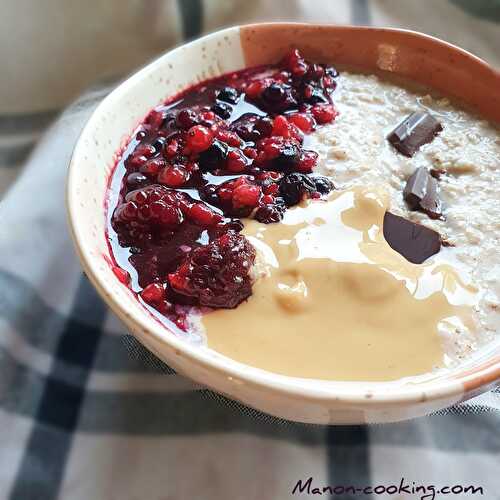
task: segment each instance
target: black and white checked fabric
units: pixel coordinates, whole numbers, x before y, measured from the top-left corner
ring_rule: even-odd
[[[179,376],[139,345],[109,312],[81,271],[65,226],[64,189],[66,170],[73,146],[84,123],[110,87],[91,89],[57,120],[32,153],[18,181],[2,197],[0,209],[0,500],[100,499],[290,499],[297,481],[312,478],[315,486],[351,485],[359,487],[405,483],[420,485],[481,485],[484,499],[500,499],[500,431],[500,393],[490,392],[447,413],[397,424],[378,426],[325,427],[294,424],[269,417],[221,397]],[[395,17],[402,2],[356,0],[337,4],[338,17],[325,7],[331,19],[367,24]],[[216,2],[180,1],[185,36],[194,37],[204,28],[213,28],[215,12],[223,23],[228,22],[230,9]],[[17,163],[9,160],[26,153],[8,154],[9,136],[38,134],[53,113],[23,117],[0,117],[0,157],[5,165]],[[493,23],[470,18],[459,6],[440,1],[439,9],[476,28]],[[292,19],[311,12],[305,2],[291,2]],[[336,494],[332,498],[375,498],[375,494]],[[231,23],[254,20],[249,12],[244,20],[233,13]],[[422,494],[401,494],[392,498],[422,498]],[[281,2],[275,2],[269,17],[275,16]],[[415,2],[405,2],[408,10],[417,10]],[[0,171],[14,172],[14,166],[1,166]],[[4,187],[8,178],[0,175]]]

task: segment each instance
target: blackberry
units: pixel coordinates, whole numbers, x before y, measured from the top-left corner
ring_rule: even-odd
[[[161,152],[163,148],[166,141],[166,140],[164,137],[160,136],[155,139],[155,140],[152,144],[153,148],[155,149],[155,153],[157,153]]]
[[[279,187],[279,193],[283,198],[287,206],[290,206],[298,204],[304,196],[312,193],[316,191],[316,187],[311,177],[305,174],[295,173],[287,174],[280,182]]]
[[[126,179],[127,187],[133,190],[143,187],[148,186],[146,185],[150,184],[150,180],[143,174],[139,172],[134,172],[130,174],[129,174]]]
[[[235,104],[237,103],[239,98],[239,94],[237,90],[235,88],[228,86],[226,86],[218,91],[216,95],[217,99],[231,104]]]
[[[259,222],[267,224],[272,223],[280,222],[283,218],[286,207],[284,204],[278,204],[274,203],[261,206],[256,212],[254,218]]]
[[[199,305],[222,308],[233,308],[251,295],[252,285],[250,271],[255,259],[255,249],[245,237],[232,231],[227,232],[207,245],[199,247],[191,251],[183,261],[175,272],[168,275],[169,284],[176,293],[194,298]]]
[[[199,164],[202,171],[208,171],[213,170],[217,168],[224,168],[228,153],[229,148],[226,144],[216,139],[215,139],[207,150],[203,151],[199,156]]]
[[[272,162],[274,168],[280,171],[284,171],[285,172],[293,170],[296,167],[300,160],[301,154],[301,150],[297,145],[290,141],[286,141],[280,148],[280,151],[277,157],[274,158]]]
[[[273,83],[264,90],[262,94],[262,98],[267,102],[271,104],[277,104],[281,103],[286,99],[287,95],[287,88],[283,84],[277,83]]]
[[[322,89],[315,87],[314,86],[310,95],[307,100],[308,103],[313,104],[327,104],[330,102],[328,98]]]
[[[316,191],[323,195],[327,194],[334,189],[334,185],[332,181],[328,178],[323,176],[315,176],[310,179],[314,182],[316,190]]]
[[[260,117],[255,123],[254,127],[260,134],[262,138],[269,137],[272,133],[273,125],[273,121],[271,118],[267,117]]]
[[[296,102],[292,95],[290,86],[280,83],[273,83],[265,88],[262,93],[262,99],[264,107],[274,112],[281,112],[291,107],[296,104]]]
[[[216,100],[216,101],[212,106],[210,109],[218,116],[223,119],[227,119],[230,118],[232,113],[233,109],[231,105],[225,102],[218,100]]]
[[[234,122],[232,123],[231,128],[240,138],[247,142],[255,142],[261,138],[262,134],[259,128],[259,116],[253,113],[245,113]]]
[[[325,66],[325,74],[330,77],[333,78],[339,77],[338,76],[339,74],[337,70],[332,66]]]
[[[176,123],[179,128],[186,130],[192,127],[198,123],[198,119],[197,114],[194,110],[187,108],[181,110],[177,115],[176,119]]]

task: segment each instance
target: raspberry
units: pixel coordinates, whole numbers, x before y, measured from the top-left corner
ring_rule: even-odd
[[[172,310],[173,308],[172,304],[167,300],[167,293],[168,283],[151,283],[144,288],[140,293],[141,298],[147,303],[155,308],[163,314],[166,314]]]
[[[198,224],[202,226],[210,226],[219,222],[223,220],[222,216],[212,211],[206,204],[202,203],[195,203],[190,207],[189,212],[189,217]]]
[[[175,272],[168,275],[169,284],[176,293],[194,298],[199,305],[222,308],[234,308],[241,302],[251,295],[251,279],[249,273],[255,259],[255,250],[245,237],[229,230],[227,233],[205,246],[199,247],[191,251],[183,261]]]
[[[181,224],[183,220],[183,215],[180,209],[183,195],[171,191],[160,185],[152,185],[145,188],[133,191],[127,194],[125,201],[116,207],[113,217],[113,222],[120,226],[124,226],[132,229],[139,230],[141,234],[146,234],[157,228],[172,228]]]
[[[291,49],[282,61],[282,65],[289,69],[295,77],[303,77],[307,73],[309,69],[308,65],[302,57],[300,53],[297,49]]]
[[[139,144],[134,151],[134,156],[138,155],[139,156],[143,156],[147,158],[149,158],[154,155],[156,151],[155,147],[150,144]]]
[[[245,92],[247,96],[251,98],[252,99],[256,99],[260,96],[264,89],[264,85],[262,81],[258,80],[250,83],[247,87]]]
[[[260,174],[259,179],[263,181],[267,181],[267,183],[271,183],[271,182],[280,180],[283,176],[283,174],[278,172],[271,171],[267,171]]]
[[[189,174],[194,174],[200,171],[200,167],[198,163],[193,161],[190,161],[184,165],[179,166],[179,168],[184,168],[188,173]]]
[[[257,153],[256,149],[249,147],[248,147],[243,150],[244,155],[248,158],[253,159],[254,159],[257,157]]]
[[[189,129],[197,124],[197,116],[194,110],[188,109],[182,109],[178,114],[176,120],[177,125],[182,129]]]
[[[303,173],[311,173],[317,161],[318,155],[315,151],[303,150],[297,163],[297,170]]]
[[[212,132],[207,128],[202,125],[195,125],[189,129],[187,135],[186,140],[186,144],[189,149],[193,152],[198,153],[207,150],[210,146],[212,144],[213,138]]]
[[[239,173],[244,171],[248,163],[248,161],[242,153],[238,150],[233,150],[228,153],[226,168],[231,172],[235,173]]]
[[[166,110],[157,109],[151,111],[145,121],[146,124],[150,125],[152,129],[156,130],[163,126],[167,118],[168,114]]]
[[[156,220],[161,224],[167,226],[178,226],[182,222],[183,218],[182,212],[177,208],[171,205],[166,204],[161,201],[152,203],[150,208],[151,212],[151,217]]]
[[[165,297],[165,288],[163,284],[157,283],[151,283],[144,288],[140,293],[142,299],[149,304],[156,305],[160,303]]]
[[[313,106],[312,111],[313,116],[319,124],[324,124],[332,122],[338,114],[332,105],[322,105],[318,104],[318,105]]]
[[[273,125],[272,135],[284,137],[289,137],[289,125],[287,120],[285,116],[281,115],[279,115],[274,118]]]
[[[215,120],[215,114],[213,111],[209,110],[210,111],[203,111],[200,116],[201,118],[202,123],[206,126],[208,126],[212,125]]]
[[[291,68],[291,71],[295,77],[300,77],[306,74],[308,70],[308,66],[305,62],[301,61],[298,61],[296,65]]]
[[[140,167],[145,164],[148,160],[147,156],[141,155],[133,154],[129,157],[128,157],[125,163],[126,167],[129,168],[136,169]]]
[[[284,141],[282,137],[271,137],[263,140],[258,144],[259,149],[264,153],[264,160],[271,160],[275,158],[280,154]]]
[[[176,139],[172,139],[164,149],[164,153],[167,158],[172,158],[177,154],[179,145],[177,140]]]
[[[278,193],[279,188],[277,184],[273,183],[271,184],[269,184],[264,187],[263,186],[263,191],[265,194],[266,195],[274,195]]]
[[[292,138],[298,141],[298,142],[302,142],[303,138],[302,134],[299,128],[294,125],[294,124],[289,122],[286,117],[282,115],[279,115],[274,118],[273,125],[272,136],[280,136],[286,138]]]
[[[262,194],[262,190],[259,186],[248,184],[244,184],[239,186],[234,189],[232,197],[233,205],[235,208],[242,207],[253,207],[257,206],[260,198]]]
[[[189,178],[189,173],[183,168],[179,166],[167,166],[159,173],[158,178],[158,182],[166,185],[170,187],[179,187],[185,184]]]
[[[301,131],[305,133],[311,133],[314,127],[314,121],[309,115],[302,113],[296,113],[288,117],[289,122],[290,122],[297,126]]]
[[[217,194],[219,198],[222,202],[227,202],[232,200],[233,190],[228,187],[222,187],[218,189]]]
[[[120,282],[126,285],[128,284],[130,280],[130,276],[128,272],[125,270],[117,266],[113,266],[112,269],[113,272]]]
[[[218,139],[232,147],[240,147],[242,143],[242,142],[236,133],[230,131],[224,130],[219,130],[217,133],[217,139]]]
[[[140,172],[150,177],[156,177],[160,170],[161,170],[167,166],[167,163],[165,159],[160,157],[156,157],[149,160],[143,164],[140,168]]]

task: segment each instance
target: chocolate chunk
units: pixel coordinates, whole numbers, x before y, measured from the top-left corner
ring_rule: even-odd
[[[418,210],[423,212],[434,219],[442,217],[442,205],[438,195],[439,190],[437,180],[429,174],[428,170],[424,167],[418,167],[408,180],[404,189],[403,196],[410,210]]]
[[[394,148],[407,157],[411,157],[425,144],[431,142],[436,135],[442,130],[442,125],[430,114],[424,111],[416,111],[403,120],[387,137],[388,141],[392,144]]]
[[[442,176],[446,174],[446,170],[443,169],[439,169],[433,168],[429,170],[430,174],[430,175],[436,179],[436,180],[440,180]]]
[[[386,211],[384,218],[383,233],[387,242],[392,248],[403,256],[409,261],[416,264],[420,264],[433,255],[439,252],[441,247],[441,237],[437,232],[424,226]]]

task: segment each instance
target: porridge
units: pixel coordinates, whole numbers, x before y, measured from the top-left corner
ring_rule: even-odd
[[[477,117],[452,105],[446,98],[434,98],[427,94],[417,93],[383,81],[376,77],[342,73],[335,95],[335,101],[339,114],[334,123],[318,130],[313,136],[314,148],[320,155],[318,171],[331,176],[339,186],[353,186],[377,183],[383,185],[391,196],[390,211],[436,230],[450,246],[442,250],[443,258],[450,259],[481,290],[477,310],[480,323],[479,333],[482,338],[464,339],[464,352],[477,341],[484,341],[500,330],[500,194],[500,135],[498,129]],[[443,129],[430,143],[425,145],[411,159],[399,154],[385,138],[397,123],[418,109],[427,110],[441,122]],[[410,211],[402,196],[405,185],[411,174],[421,167],[437,171],[439,176],[440,197],[444,206],[444,219],[433,219],[418,211]]]
[[[451,367],[494,336],[500,326],[500,256],[499,252],[500,200],[495,186],[500,185],[500,138],[496,128],[446,101],[372,76],[337,71],[331,66],[306,62],[295,49],[277,66],[252,68],[201,83],[151,111],[122,154],[110,180],[108,234],[116,276],[134,292],[147,310],[176,334],[244,363],[291,376],[341,380],[393,380],[424,375]]]

